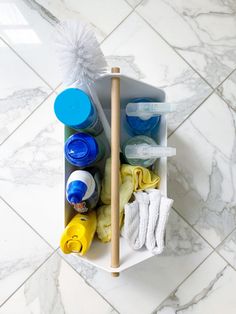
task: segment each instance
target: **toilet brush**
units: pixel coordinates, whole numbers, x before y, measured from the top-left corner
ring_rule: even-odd
[[[82,89],[87,89],[96,105],[99,116],[103,125],[105,135],[110,143],[111,132],[109,123],[108,123],[101,105],[94,88],[93,83],[100,76],[107,72],[107,64],[105,58],[91,26],[80,20],[67,20],[69,21],[64,21],[59,24],[56,29],[55,40],[56,49],[59,59],[59,64],[62,72],[64,85],[67,86],[79,87]]]
[[[63,82],[67,85],[71,85],[77,82],[80,84],[87,84],[92,82],[105,72],[107,64],[93,30],[91,26],[82,21],[74,20],[68,20],[60,23],[57,28],[55,41],[57,52],[59,57],[59,61],[63,76]]]

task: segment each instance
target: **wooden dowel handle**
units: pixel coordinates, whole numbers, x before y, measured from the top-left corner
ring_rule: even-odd
[[[119,247],[120,236],[119,219],[119,182],[120,160],[120,79],[117,75],[117,77],[112,77],[111,82],[111,267],[116,268],[120,266]],[[112,73],[120,73],[120,69],[116,67],[112,68]],[[113,276],[117,276],[120,274],[114,271]]]

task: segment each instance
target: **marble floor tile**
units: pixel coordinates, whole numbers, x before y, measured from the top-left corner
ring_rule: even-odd
[[[33,0],[31,6],[35,8],[42,16],[44,18],[48,18],[50,21],[50,15],[54,16],[57,20],[76,19],[81,19],[85,20],[90,23],[94,28],[99,41],[101,41],[107,37],[112,31],[132,10],[125,0],[102,0],[98,1],[90,0],[46,0]],[[41,14],[45,11],[48,12],[48,16],[45,14]],[[138,0],[129,0],[134,2]]]
[[[167,96],[167,101],[177,103],[177,111],[173,114],[169,115],[169,131],[172,131],[211,93],[211,89],[159,36],[134,12],[102,43],[102,48],[109,64],[115,66],[121,66],[121,72],[137,79],[141,79],[148,83],[164,89]]]
[[[152,0],[144,0],[137,9],[137,10],[168,42],[172,46],[214,87],[221,83],[236,67],[236,3],[233,1],[207,0],[194,1],[162,0],[158,1]]]
[[[234,231],[230,236],[226,238],[224,242],[217,248],[217,251],[233,266],[236,270],[236,231]]]
[[[141,2],[143,0],[126,0],[127,4],[128,2],[130,6],[131,5],[132,8],[134,8],[138,6]]]
[[[119,278],[114,279],[111,275],[92,266],[87,264],[77,257],[73,255],[62,255],[85,279],[93,287],[107,300],[114,306],[119,313],[124,314],[148,314],[169,295],[169,294],[184,278],[194,270],[211,251],[209,247],[179,216],[172,210],[167,229],[167,247],[161,256],[154,257],[133,267],[121,273]]]
[[[216,91],[218,95],[222,97],[227,103],[235,112],[236,108],[236,72],[233,72],[222,85],[220,85]]]
[[[77,313],[86,314],[116,314],[117,312],[101,297],[90,287],[83,280],[73,269],[56,254],[54,254],[3,306],[0,310],[0,314],[11,314],[15,313],[20,314],[79,314]]]
[[[44,101],[51,91],[49,87],[6,45],[0,40],[0,113],[0,144],[23,122],[40,103]]]
[[[33,69],[37,71],[42,78],[54,88],[61,82],[61,75],[59,68],[53,43],[53,37],[54,27],[56,20],[51,14],[49,19],[46,18],[49,12],[45,11],[44,19],[37,11],[37,6],[35,7],[31,1],[15,0],[9,0],[0,3],[0,20],[3,19],[3,20],[0,26],[0,36],[25,60]]]
[[[209,313],[220,314],[224,313],[233,314],[236,312],[236,301],[235,297],[236,281],[236,273],[224,260],[215,253],[213,253],[192,275],[165,300],[163,304],[158,307],[152,314],[172,314],[177,313],[182,314],[186,313],[191,314],[211,314]]]
[[[85,19],[92,23],[95,28],[97,34],[100,41],[106,37],[129,13],[133,9],[123,0],[101,0],[98,2],[92,0],[86,1],[79,0],[67,1],[56,0],[58,1],[34,0],[8,0],[0,3],[0,29],[0,34],[17,53],[40,74],[42,78],[54,88],[61,82],[62,78],[59,68],[54,42],[54,27],[58,21],[71,18],[80,18]]]
[[[63,147],[64,132],[62,124],[56,118],[53,109],[53,102],[55,95],[52,95],[41,107],[37,109],[27,121],[0,147],[0,195],[21,215],[52,245],[57,249],[58,246],[60,234],[64,227],[64,162]]]
[[[10,207],[8,207],[0,198],[0,277],[0,306],[34,271],[49,255],[53,250],[19,217],[14,213]],[[9,312],[10,314],[14,312]]]
[[[202,236],[210,242],[212,246],[216,246],[236,227],[236,166],[235,162],[236,142],[236,135],[235,130],[236,116],[234,111],[219,97],[215,93],[182,125],[169,139],[169,145],[176,147],[177,154],[174,158],[170,158],[168,163],[169,177],[169,194],[174,200],[174,206]]]

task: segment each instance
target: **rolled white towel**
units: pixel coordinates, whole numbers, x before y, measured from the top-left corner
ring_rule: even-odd
[[[173,204],[173,200],[162,196],[161,199],[159,213],[159,217],[155,232],[156,244],[155,248],[151,252],[155,255],[161,254],[164,248],[164,239],[166,226],[171,208]]]
[[[160,190],[154,189],[149,189],[145,191],[148,193],[149,199],[149,213],[147,231],[146,240],[145,245],[147,249],[151,251],[155,248],[156,244],[156,241],[155,232],[158,220],[159,213],[159,209],[161,198],[161,194]]]
[[[173,204],[173,200],[162,196],[160,191],[156,189],[149,189],[144,192],[138,192],[134,193],[135,197],[135,201],[131,203],[125,205],[125,214],[124,227],[122,231],[122,235],[127,239],[130,245],[134,250],[138,250],[142,248],[145,243],[146,248],[150,251],[155,255],[161,254],[164,248],[164,239],[166,226],[171,208]]]
[[[138,202],[139,208],[139,221],[138,236],[133,246],[134,249],[137,250],[143,247],[144,243],[145,245],[147,230],[148,223],[149,209],[148,211],[149,203],[149,196],[147,193],[143,192],[137,192],[133,194],[135,195],[135,197]]]
[[[123,227],[121,232],[123,237],[126,238],[132,248],[134,247],[134,245],[139,233],[139,205],[137,200],[134,201],[134,202],[126,204],[124,208],[125,213],[124,222],[124,227]]]

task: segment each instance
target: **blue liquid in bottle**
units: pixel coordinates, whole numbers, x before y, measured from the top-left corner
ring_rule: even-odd
[[[137,135],[149,135],[154,129],[158,127],[159,123],[160,123],[161,117],[160,115],[146,119],[142,119],[138,117],[135,117],[126,115],[126,119],[128,124],[132,130],[133,133]],[[145,98],[136,98],[129,100],[129,103],[150,102],[154,102],[157,101],[151,98],[147,98],[143,97]]]
[[[64,149],[65,153],[65,156],[68,162],[75,166],[82,168],[90,166],[99,160],[104,156],[104,147],[101,142],[90,135],[85,133],[77,133],[72,135],[66,140]]]

